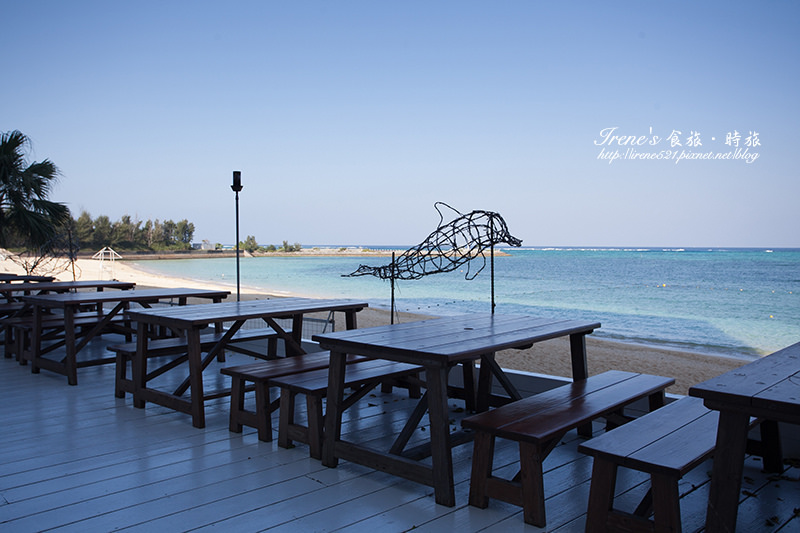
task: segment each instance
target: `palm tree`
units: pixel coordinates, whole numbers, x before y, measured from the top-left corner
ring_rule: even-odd
[[[70,219],[69,209],[63,204],[47,200],[48,195],[59,174],[57,167],[49,160],[27,164],[24,151],[30,140],[18,130],[0,134],[0,248],[13,244],[38,247],[46,245],[55,235],[59,226]]]

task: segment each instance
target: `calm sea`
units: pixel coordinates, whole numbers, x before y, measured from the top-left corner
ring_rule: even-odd
[[[703,352],[753,358],[800,341],[800,249],[624,249],[524,248],[502,250],[509,255],[495,257],[495,297],[497,313],[521,313],[601,321],[596,337]],[[390,307],[390,283],[370,276],[343,277],[363,263],[372,266],[388,264],[389,257],[299,257],[240,258],[241,284],[277,294],[364,299],[376,307]],[[432,275],[417,281],[397,282],[395,296],[399,310],[439,315],[491,311],[491,277],[488,259],[486,267],[475,279],[465,280],[465,271]],[[235,293],[236,270],[234,258],[143,261],[137,267],[166,275],[232,285]],[[481,265],[479,261],[471,266],[473,271]]]

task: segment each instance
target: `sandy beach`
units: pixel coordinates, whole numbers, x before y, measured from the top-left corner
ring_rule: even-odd
[[[723,357],[609,341],[589,336],[587,340],[587,355],[590,373],[595,374],[611,369],[626,370],[675,377],[676,383],[667,392],[685,395],[690,386],[745,364],[746,360]],[[134,282],[141,287],[193,287],[231,290],[235,299],[235,286],[209,284],[187,279],[155,275],[136,268],[124,261],[100,261],[89,259],[79,259],[76,264],[76,279],[114,279]],[[557,339],[536,344],[531,349],[506,351],[496,354],[500,365],[506,368],[541,374],[570,377],[569,347],[567,339]],[[390,316],[387,310],[368,308],[359,314],[359,327],[370,327],[389,323]],[[242,285],[241,294],[243,299],[274,297]],[[25,274],[21,268],[9,260],[1,260],[0,272]],[[402,313],[398,319],[404,322],[425,318],[420,315]],[[74,279],[70,270],[57,275],[57,279],[67,281]]]

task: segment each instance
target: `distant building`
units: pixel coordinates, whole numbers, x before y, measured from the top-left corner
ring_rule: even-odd
[[[192,249],[197,250],[214,250],[215,248],[215,244],[213,244],[207,241],[204,241],[200,243],[192,243]]]

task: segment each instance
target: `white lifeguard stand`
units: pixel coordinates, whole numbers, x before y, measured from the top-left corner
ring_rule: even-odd
[[[108,272],[110,281],[114,279],[114,272],[113,268],[115,259],[122,259],[119,254],[109,247],[105,247],[93,255],[92,258],[101,262],[100,271],[100,279],[105,280],[105,273]]]

